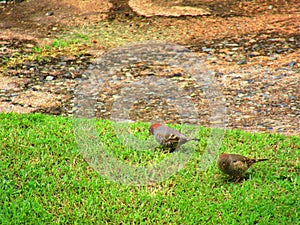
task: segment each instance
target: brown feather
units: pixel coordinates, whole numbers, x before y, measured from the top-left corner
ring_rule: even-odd
[[[237,181],[242,177],[249,167],[255,163],[263,161],[265,161],[268,159],[256,159],[248,158],[244,156],[237,154],[232,154],[222,153],[219,157],[217,163],[220,170],[224,173],[232,177],[237,179]]]

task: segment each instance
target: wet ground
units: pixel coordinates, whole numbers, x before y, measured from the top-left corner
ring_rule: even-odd
[[[252,131],[277,132],[287,134],[299,134],[300,108],[300,50],[299,14],[300,4],[296,1],[192,1],[165,2],[164,8],[175,5],[201,8],[209,12],[209,15],[189,16],[169,16],[167,10],[165,16],[144,17],[135,13],[143,11],[143,7],[132,10],[128,5],[128,1],[112,1],[108,2],[86,1],[81,5],[71,1],[32,1],[7,5],[2,8],[0,16],[0,111],[8,112],[12,111],[22,113],[39,112],[57,115],[72,115],[74,92],[79,82],[86,78],[86,71],[102,53],[113,47],[120,45],[118,37],[122,36],[122,44],[144,38],[146,40],[161,39],[182,45],[197,53],[204,61],[205,66],[213,71],[214,76],[218,81],[226,101],[228,120],[227,128],[237,128]],[[210,117],[211,111],[203,94],[187,74],[162,65],[145,66],[135,63],[115,73],[97,97],[97,117],[110,118],[113,104],[123,86],[154,75],[169,79],[188,92],[190,98],[199,112],[200,125],[210,126]],[[149,101],[137,101],[132,108],[131,119],[148,121],[154,118],[160,118],[167,122],[180,122],[172,103],[158,98],[154,98]],[[74,31],[74,27],[80,27],[80,31],[89,31],[87,41],[71,47],[60,46],[55,41],[63,35]],[[41,50],[42,44],[54,42],[59,46],[53,50]],[[104,44],[101,34],[93,35],[98,32],[110,32]],[[123,29],[120,34],[117,29]],[[157,5],[156,1],[151,2]]]

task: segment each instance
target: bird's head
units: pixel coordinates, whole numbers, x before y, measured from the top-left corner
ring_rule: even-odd
[[[221,153],[218,160],[219,167],[223,167],[221,168],[224,169],[227,167],[228,167],[229,162],[230,160],[229,161],[230,154],[222,153]]]
[[[154,135],[152,134],[154,134],[154,130],[161,126],[162,126],[162,124],[154,123],[155,124],[151,124],[151,127],[150,125],[149,130],[150,134]]]
[[[219,159],[229,159],[230,154],[225,153],[221,153],[219,157]]]

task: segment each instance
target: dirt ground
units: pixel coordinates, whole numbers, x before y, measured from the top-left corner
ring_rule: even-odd
[[[136,11],[142,14],[148,7],[150,12],[152,8],[157,9],[157,7],[162,8],[164,12],[151,12],[155,17],[155,14],[168,17],[182,17],[176,20],[158,20],[161,26],[169,26],[171,21],[175,27],[177,22],[180,26],[186,25],[183,21],[191,19],[189,17],[185,18],[184,15],[195,15],[187,10],[192,11],[196,9],[203,11],[198,13],[199,17],[195,16],[196,23],[189,23],[187,28],[204,36],[203,39],[210,37],[216,38],[221,37],[224,29],[229,29],[228,35],[241,35],[245,32],[263,30],[277,29],[278,32],[291,33],[299,33],[299,9],[300,3],[296,0],[287,1],[275,0],[242,1],[234,0],[194,0],[186,1],[180,0],[176,1],[164,0],[165,1],[155,0],[129,1],[135,8],[130,8],[126,0],[39,0],[30,0],[15,4],[2,4],[1,8],[0,21],[1,36],[6,38],[8,34],[23,37],[40,39],[38,38],[50,36],[49,31],[54,26],[63,29],[69,26],[78,25],[87,25],[98,22],[105,19],[135,20],[138,15]],[[241,17],[248,26],[240,26],[238,30],[233,30],[229,25],[236,23]],[[171,7],[183,7],[178,9],[176,14],[171,13],[175,11]],[[53,15],[47,16],[48,12],[53,12]],[[205,19],[200,19],[202,15]],[[52,35],[60,30],[56,30]]]
[[[220,82],[228,110],[228,127],[252,131],[275,132],[287,134],[299,134],[300,120],[300,95],[299,91],[300,81],[299,77],[300,65],[300,2],[296,0],[192,0],[188,1],[148,0],[133,1],[117,0],[30,0],[19,3],[0,4],[0,111],[7,112],[13,111],[22,113],[39,112],[54,114],[70,115],[72,105],[70,104],[77,81],[93,61],[112,46],[116,46],[118,36],[127,35],[125,28],[133,34],[122,39],[122,45],[126,40],[147,39],[158,39],[163,36],[165,40],[185,46],[204,58],[206,66],[214,71],[216,79]],[[64,34],[73,32],[74,28],[90,29],[95,33],[103,30],[112,32],[111,39],[105,40],[107,44],[92,33],[88,34],[88,44],[81,45],[79,51],[85,50],[84,54],[61,51],[47,61],[33,59],[12,64],[12,56],[18,60],[17,54],[30,55],[35,47],[51,43]],[[107,108],[98,113],[99,117],[110,117],[106,112],[112,107],[108,104],[116,93],[107,92],[106,96],[100,99]],[[134,119],[143,119],[148,112],[144,112]],[[208,119],[203,117],[203,125],[209,125]],[[119,35],[118,28],[124,29]],[[193,97],[194,102],[201,100]],[[166,117],[167,122],[173,122]],[[203,104],[196,107],[200,109]]]

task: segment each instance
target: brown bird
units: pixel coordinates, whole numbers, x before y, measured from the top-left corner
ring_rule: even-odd
[[[223,153],[219,156],[217,164],[220,170],[231,177],[236,179],[235,183],[237,183],[243,176],[246,171],[250,167],[255,163],[268,160],[269,159],[254,159],[250,158],[237,154],[229,154]]]
[[[171,152],[176,150],[177,147],[179,147],[187,142],[193,140],[198,141],[201,139],[193,138],[189,138],[177,130],[161,124],[155,123],[150,126],[149,131],[154,137],[158,143],[159,143],[164,147],[170,148]]]

